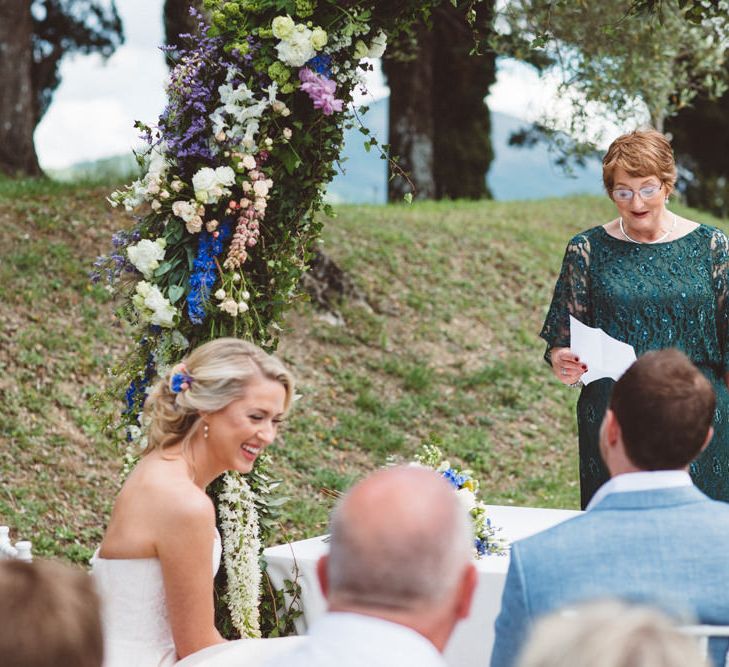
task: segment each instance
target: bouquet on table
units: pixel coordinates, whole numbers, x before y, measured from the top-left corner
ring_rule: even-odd
[[[479,488],[479,482],[473,478],[471,472],[466,470],[462,471],[452,467],[449,461],[444,459],[442,452],[436,445],[424,444],[415,456],[416,464],[430,468],[441,474],[445,480],[451,484],[457,496],[469,513],[472,521],[474,533],[474,554],[477,559],[489,555],[505,555],[507,551],[507,546],[504,540],[496,535],[502,529],[494,525],[488,515],[486,505],[478,498]]]

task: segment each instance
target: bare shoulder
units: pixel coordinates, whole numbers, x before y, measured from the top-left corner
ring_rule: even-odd
[[[128,479],[120,496],[120,501],[128,494],[131,503],[142,509],[152,523],[173,524],[197,520],[205,522],[214,522],[215,514],[214,505],[203,489],[197,486],[191,478],[187,462],[180,458],[149,455],[140,462]]]

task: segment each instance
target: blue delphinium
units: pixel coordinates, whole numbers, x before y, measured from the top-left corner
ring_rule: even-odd
[[[442,473],[443,477],[457,489],[460,489],[467,480],[468,478],[467,476],[459,473],[453,469],[449,468]]]
[[[330,55],[322,53],[309,60],[305,65],[307,67],[317,73],[330,79],[332,78],[331,65],[332,59]]]
[[[232,220],[224,219],[217,230],[217,237],[205,230],[201,231],[199,237],[197,255],[193,263],[193,270],[189,279],[190,290],[186,300],[190,321],[194,324],[201,324],[205,318],[205,305],[208,300],[213,286],[217,279],[215,257],[222,253],[224,242],[231,236],[232,226]]]

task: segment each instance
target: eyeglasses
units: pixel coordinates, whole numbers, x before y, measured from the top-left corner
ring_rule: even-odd
[[[622,202],[627,202],[631,201],[636,193],[633,190],[624,188],[619,188],[612,191],[612,197],[615,201]],[[656,196],[660,191],[662,187],[662,183],[661,185],[652,185],[640,188],[637,192],[643,200],[649,200]]]

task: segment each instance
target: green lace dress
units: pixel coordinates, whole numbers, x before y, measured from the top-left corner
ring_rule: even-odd
[[[720,230],[700,224],[696,230],[674,241],[652,244],[637,244],[611,237],[601,225],[578,234],[568,244],[552,301],[541,334],[547,342],[547,351],[554,347],[569,347],[569,313],[590,327],[600,327],[608,334],[634,346],[637,356],[649,350],[675,347],[683,351],[712,382],[717,396],[713,438],[708,447],[691,466],[690,473],[698,487],[713,498],[729,501],[729,392],[723,378],[729,367],[729,345],[727,333],[729,282],[729,240]],[[599,453],[599,429],[614,381],[602,378],[583,387],[577,405],[580,469],[581,502],[583,509],[597,490],[609,477]]]

